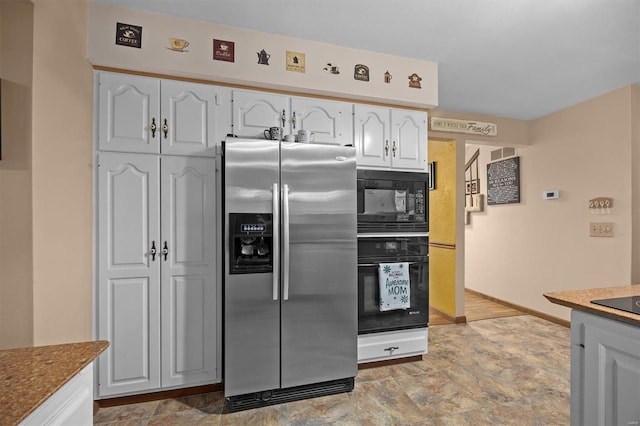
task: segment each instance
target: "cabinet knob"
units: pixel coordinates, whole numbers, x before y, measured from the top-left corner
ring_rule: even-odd
[[[150,248],[151,260],[154,261],[155,261],[155,257],[157,253],[156,244],[155,246],[155,241],[152,241],[151,250]]]
[[[296,119],[297,121],[295,110],[292,115],[292,120],[291,118],[293,129],[294,131],[296,128]]]
[[[397,150],[396,141],[393,141],[393,148],[392,146],[393,157],[397,156],[396,155]]]
[[[389,144],[387,139],[385,142],[384,152],[385,150],[385,156],[388,156],[389,148]]]
[[[151,121],[150,129],[152,134],[152,138],[155,138],[156,130],[157,132],[157,127],[156,123],[155,118],[152,118],[152,123]]]
[[[168,127],[167,119],[164,119],[164,123],[163,124],[162,129],[164,133],[164,138],[167,139],[168,131],[169,130]]]
[[[168,251],[168,247],[167,242],[166,240],[163,245],[162,252],[165,262],[167,259]]]

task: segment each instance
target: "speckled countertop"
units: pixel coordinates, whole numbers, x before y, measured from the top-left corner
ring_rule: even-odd
[[[632,325],[640,326],[640,315],[591,303],[592,300],[604,299],[631,296],[640,296],[640,284],[636,284],[619,287],[613,287],[565,291],[543,294],[547,299],[554,303],[612,319],[628,323]]]
[[[0,425],[12,425],[17,424],[23,420],[66,383],[91,362],[108,347],[109,343],[105,341],[88,342],[14,349],[0,350]]]

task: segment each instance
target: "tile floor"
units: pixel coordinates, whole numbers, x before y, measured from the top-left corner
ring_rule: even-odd
[[[353,392],[289,403],[222,415],[223,397],[221,392],[117,407],[101,408],[94,418],[94,424],[127,425],[448,425],[569,425],[569,329],[529,315],[478,321],[462,325],[438,325],[429,327],[429,352],[422,361],[368,369],[359,371]]]

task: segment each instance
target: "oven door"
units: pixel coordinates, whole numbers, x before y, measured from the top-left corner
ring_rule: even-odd
[[[387,259],[376,258],[374,259],[360,258],[358,266],[358,334],[365,334],[377,332],[399,330],[415,328],[423,328],[428,326],[429,293],[428,288],[428,256],[416,257],[412,256],[403,260],[397,258]],[[410,308],[381,312],[380,305],[379,263],[408,261],[409,265],[410,287]]]

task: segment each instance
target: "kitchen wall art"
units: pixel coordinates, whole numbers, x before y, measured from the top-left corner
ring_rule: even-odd
[[[305,53],[296,52],[292,51],[286,51],[286,70],[296,72],[305,73]]]
[[[520,203],[520,172],[519,157],[511,158],[487,164],[487,201],[488,205]]]
[[[361,64],[357,64],[354,68],[354,78],[355,80],[364,81],[369,81],[369,67],[365,65]]]
[[[260,52],[256,52],[258,57],[258,64],[267,65],[269,65],[269,62],[268,62],[271,56],[269,53],[267,53],[263,48]]]
[[[213,59],[216,60],[230,62],[235,62],[235,43],[232,41],[227,41],[223,40],[213,39]]]
[[[339,67],[333,63],[327,63],[323,70],[324,71],[328,73],[333,74],[335,75],[340,74]]]
[[[165,48],[173,51],[180,52],[187,52],[189,51],[185,49],[190,45],[189,41],[183,39],[171,37],[168,38],[169,42],[169,46]]]
[[[413,73],[408,77],[409,79],[409,87],[412,88],[416,88],[421,89],[421,83],[422,79],[417,73]]]
[[[119,45],[137,48],[141,48],[142,44],[142,26],[138,26],[117,22],[116,25],[116,36],[115,43]]]

